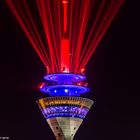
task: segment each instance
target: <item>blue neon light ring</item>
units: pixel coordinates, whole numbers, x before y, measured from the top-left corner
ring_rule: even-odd
[[[85,93],[88,92],[89,92],[89,88],[83,86],[71,85],[59,85],[47,86],[48,85],[44,86],[41,88],[40,87],[40,91],[46,94],[49,94],[51,96],[80,96],[80,95]]]
[[[44,76],[44,78],[45,80],[57,82],[59,84],[63,82],[63,81],[68,82],[77,82],[86,80],[86,77],[82,75],[78,74],[66,73],[62,73],[58,74],[51,74]]]
[[[86,117],[83,115],[75,114],[69,113],[71,114],[67,113],[59,113],[61,114],[57,113],[58,114],[51,114],[46,116],[45,114],[44,116],[46,119],[60,117],[73,117],[83,119]]]

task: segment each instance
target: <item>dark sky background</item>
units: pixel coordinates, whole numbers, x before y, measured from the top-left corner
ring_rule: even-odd
[[[140,9],[138,1],[126,1],[111,25],[108,31],[87,66],[87,75],[89,86],[93,91],[87,96],[95,100],[95,103],[76,135],[74,140],[140,140],[140,66],[140,32],[138,29],[140,25],[139,18],[140,20]],[[0,137],[5,136],[10,137],[10,140],[53,140],[55,139],[51,130],[42,115],[35,101],[41,96],[41,93],[37,91],[37,87],[45,73],[43,65],[31,46],[17,22],[4,2],[6,0],[0,0],[0,87]]]

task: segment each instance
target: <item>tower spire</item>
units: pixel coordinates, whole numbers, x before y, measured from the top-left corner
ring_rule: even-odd
[[[68,32],[68,27],[67,29],[68,25],[68,3],[69,5],[68,0],[62,0],[63,14],[63,25],[62,23],[63,27],[63,31],[61,39],[61,72],[62,72],[68,73],[69,71],[70,57],[69,53],[70,55],[70,44]]]

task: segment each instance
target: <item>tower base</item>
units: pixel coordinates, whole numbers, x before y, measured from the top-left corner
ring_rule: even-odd
[[[55,134],[56,140],[73,140],[73,138],[75,134],[80,126],[83,120],[83,119],[72,117],[58,117],[54,118],[51,118],[47,119],[47,121],[53,132]]]

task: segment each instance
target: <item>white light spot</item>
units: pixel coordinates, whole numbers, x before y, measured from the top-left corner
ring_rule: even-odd
[[[68,89],[65,89],[66,94],[68,91]]]

